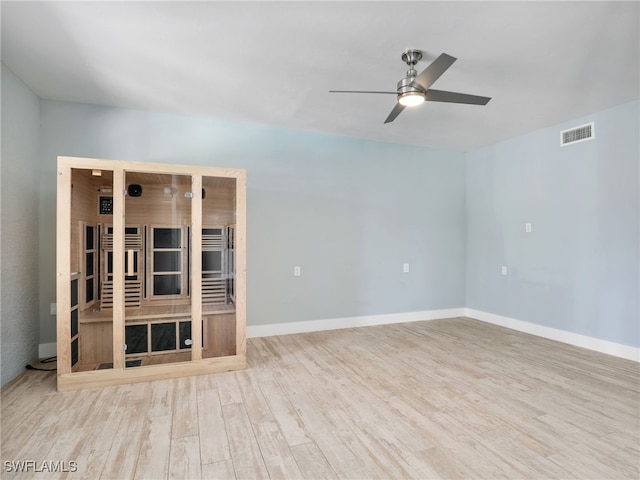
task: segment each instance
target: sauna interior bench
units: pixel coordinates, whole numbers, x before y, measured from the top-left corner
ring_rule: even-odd
[[[128,323],[167,318],[183,318],[190,315],[190,305],[172,306],[153,306],[130,308],[125,309],[125,323]],[[86,310],[81,313],[79,321],[80,324],[108,322],[112,322],[112,309]],[[235,307],[232,303],[222,305],[204,305],[202,311],[202,315],[206,316],[220,314],[228,314],[235,313]]]

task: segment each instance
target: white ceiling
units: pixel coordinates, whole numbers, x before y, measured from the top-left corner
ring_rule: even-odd
[[[201,116],[454,150],[469,150],[639,98],[640,2],[241,2],[2,2],[2,61],[42,98]],[[432,88],[493,97],[486,107],[431,102],[406,110],[391,124],[382,124],[396,102],[394,95],[330,94],[329,89],[393,91],[407,69],[400,56],[408,48],[422,49],[424,56],[417,66],[418,73],[443,51],[458,59]]]

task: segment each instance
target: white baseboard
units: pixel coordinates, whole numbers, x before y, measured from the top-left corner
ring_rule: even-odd
[[[38,357],[41,358],[47,358],[52,357],[57,355],[57,349],[56,344],[57,343],[53,342],[51,343],[39,344],[39,350]]]
[[[557,341],[630,360],[640,362],[640,348],[629,346],[532,323],[468,308],[447,309],[339,318],[274,324],[247,326],[247,337],[249,338],[340,329],[358,327],[462,317],[467,317]],[[39,344],[39,358],[53,357],[57,354],[56,342]]]
[[[410,322],[450,318],[465,316],[465,308],[448,309],[375,315],[316,320],[274,324],[247,326],[247,337],[249,338],[312,332],[358,327]]]
[[[467,317],[545,338],[634,361],[640,362],[640,348],[629,346],[524,321],[468,308],[447,309],[351,317],[262,325],[247,326],[247,337],[251,338],[300,333],[379,325],[461,317]]]
[[[465,316],[485,322],[542,337],[595,351],[630,360],[640,362],[640,348],[634,347],[600,339],[549,327],[472,309],[466,308],[466,312]]]

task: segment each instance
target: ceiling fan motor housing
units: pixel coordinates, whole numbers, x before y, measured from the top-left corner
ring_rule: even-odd
[[[407,72],[407,76],[398,82],[397,89],[398,94],[397,97],[399,103],[404,106],[416,106],[424,102],[426,96],[426,92],[418,86],[411,85],[415,78],[417,72],[413,69],[411,69]]]
[[[410,92],[424,93],[424,90],[417,86],[413,86],[411,85],[415,78],[416,74],[415,70],[412,69],[407,72],[407,76],[399,81],[397,84],[398,95],[404,94]]]

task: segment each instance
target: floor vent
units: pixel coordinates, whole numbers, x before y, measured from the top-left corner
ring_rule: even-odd
[[[594,137],[594,122],[587,124],[561,131],[561,146],[565,146],[568,145],[593,139]]]

